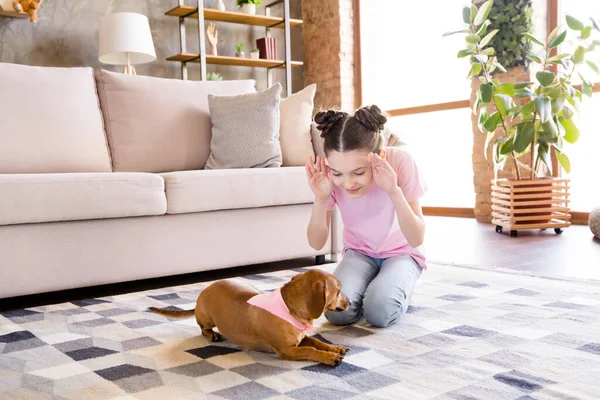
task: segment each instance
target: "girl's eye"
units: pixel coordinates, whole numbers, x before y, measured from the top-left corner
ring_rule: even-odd
[[[334,173],[333,176],[338,177],[342,176],[340,175],[342,174],[338,174]]]
[[[360,176],[364,175],[364,172],[359,172],[361,173],[358,172],[356,173],[355,174],[355,175]]]

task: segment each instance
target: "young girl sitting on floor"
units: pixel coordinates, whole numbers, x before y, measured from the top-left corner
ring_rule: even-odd
[[[376,105],[359,108],[353,115],[338,111],[330,110],[317,113],[315,119],[323,139],[327,163],[320,156],[306,164],[306,171],[315,199],[307,234],[310,246],[321,250],[329,237],[331,215],[335,205],[339,208],[344,225],[343,242],[343,258],[333,274],[342,282],[342,290],[352,302],[351,307],[342,312],[327,312],[326,317],[332,324],[339,325],[353,324],[364,316],[368,323],[376,327],[386,327],[392,325],[406,312],[414,286],[426,265],[422,245],[425,232],[425,225],[419,199],[426,190],[414,160],[406,151],[396,148],[382,148],[382,137],[380,133],[388,119]]]

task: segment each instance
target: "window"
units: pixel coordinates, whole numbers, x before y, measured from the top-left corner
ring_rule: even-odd
[[[592,98],[587,100],[582,104],[581,113],[581,117],[576,123],[580,130],[581,134],[580,139],[573,145],[565,144],[564,150],[571,162],[571,173],[568,175],[571,180],[571,210],[588,212],[600,204],[600,188],[598,174],[600,170],[600,165],[598,160],[600,160],[600,115],[597,110],[600,110],[600,93],[594,93]]]
[[[444,207],[473,208],[475,201],[473,182],[472,152],[473,148],[472,140],[473,136],[470,115],[472,111],[468,108],[460,109],[400,116],[391,118],[388,124],[389,129],[400,136],[401,140],[407,144],[418,165],[428,187],[428,191],[421,201],[423,206]]]
[[[560,9],[562,16],[561,21],[564,21],[564,15],[569,14],[574,17],[579,19],[586,24],[590,24],[589,17],[600,19],[600,2],[587,0],[563,0],[560,5]]]
[[[457,59],[456,54],[464,45],[463,35],[441,37],[446,32],[456,30],[462,26],[462,6],[469,3],[462,0],[434,0],[427,2],[388,0],[366,1],[362,0],[360,10],[362,104],[378,104],[381,108],[392,112],[413,107],[427,106],[430,112],[398,116],[390,119],[389,128],[400,136],[409,146],[426,178],[429,190],[423,201],[425,206],[473,208],[475,203],[472,162],[473,134],[468,100],[471,94],[470,81],[466,78],[469,68],[468,59]],[[449,109],[448,103],[462,101],[459,109]]]
[[[457,59],[456,54],[464,45],[464,35],[442,36],[445,32],[456,30],[462,26],[461,10],[466,0],[433,0],[429,2],[389,0],[376,1],[362,1],[360,10],[362,87],[364,104],[376,103],[387,110],[468,99],[470,95],[470,85],[466,77],[469,70],[468,59]]]
[[[568,176],[571,180],[571,208],[575,211],[589,212],[600,200],[600,188],[598,184],[598,164],[600,144],[600,116],[597,112],[600,108],[600,93],[594,93],[592,98],[585,98],[581,110],[581,117],[575,121],[581,132],[580,140],[573,145],[565,144],[565,152],[571,161],[571,172]],[[600,2],[585,0],[562,0],[559,6],[559,23],[564,24],[566,14],[571,15],[587,25],[591,23],[589,19],[591,16],[600,22]],[[567,41],[561,48],[560,52],[572,50],[576,43],[568,40],[573,38],[567,37]],[[596,82],[600,81],[600,77],[588,69],[584,73],[588,79]],[[598,64],[600,60],[600,51],[598,51],[589,58]],[[600,40],[600,33],[593,30],[592,34]],[[581,78],[575,77],[574,83],[581,84]]]
[[[560,5],[559,20],[559,24],[566,24],[566,15],[568,14],[578,19],[586,25],[591,25],[590,16],[600,22],[600,1],[578,0],[563,0]],[[565,41],[560,47],[560,53],[567,52],[572,52],[577,45],[577,37],[570,32]],[[596,81],[600,78],[584,65],[581,70],[586,78]],[[573,82],[576,84],[581,84],[581,79],[577,76],[573,76]],[[598,64],[600,60],[597,53],[591,59]],[[600,33],[596,31],[592,31],[592,35],[600,40]]]

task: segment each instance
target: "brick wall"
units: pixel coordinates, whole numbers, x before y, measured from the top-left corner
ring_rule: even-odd
[[[302,0],[304,55],[304,72],[305,86],[316,82],[317,90],[315,101],[316,110],[323,108],[337,108],[347,111],[351,111],[356,107],[355,74],[354,15],[353,0]]]

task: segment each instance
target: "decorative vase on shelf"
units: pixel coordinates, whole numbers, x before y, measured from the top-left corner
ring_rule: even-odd
[[[243,4],[241,8],[243,12],[247,14],[254,15],[256,14],[256,4]]]
[[[255,49],[250,52],[250,58],[253,59],[259,59],[260,53],[258,49]]]
[[[226,8],[224,3],[223,0],[217,0],[216,7],[219,11],[226,11]]]

